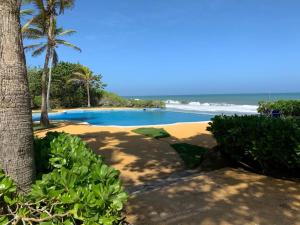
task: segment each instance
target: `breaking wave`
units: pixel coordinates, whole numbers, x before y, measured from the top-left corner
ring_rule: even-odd
[[[165,100],[166,106],[166,108],[179,110],[192,111],[197,111],[207,113],[225,113],[251,114],[256,114],[258,106],[256,105],[242,105],[223,103],[210,103],[190,102],[183,102],[172,100],[167,100],[166,102]]]

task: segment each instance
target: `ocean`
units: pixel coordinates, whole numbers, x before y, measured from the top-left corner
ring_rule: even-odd
[[[143,99],[160,100],[165,101],[167,109],[198,112],[204,113],[217,114],[253,114],[257,113],[258,102],[261,101],[293,100],[300,100],[300,93],[260,93],[256,94],[212,94],[190,95],[172,95],[150,96],[128,96],[125,98],[136,99]]]

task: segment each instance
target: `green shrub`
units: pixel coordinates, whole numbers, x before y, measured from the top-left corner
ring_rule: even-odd
[[[91,225],[102,224],[120,224],[123,220],[121,213],[123,206],[127,199],[127,194],[124,192],[119,179],[119,172],[103,163],[101,157],[93,153],[80,138],[63,133],[50,133],[37,144],[49,159],[48,168],[50,172],[43,175],[41,180],[37,180],[33,186],[31,192],[26,195],[11,194],[15,189],[10,185],[9,177],[5,182],[9,184],[4,187],[0,176],[0,192],[2,211],[8,215],[0,217],[0,221],[7,221],[23,223],[41,224],[45,225],[56,224],[62,225],[81,224]],[[5,188],[10,186],[11,189]],[[8,210],[8,205],[11,211]]]
[[[278,110],[286,117],[292,116],[292,117],[296,116],[300,116],[300,100],[278,100],[280,101],[272,102],[259,102],[258,112],[263,115],[269,115],[272,111],[273,110]]]
[[[127,99],[120,96],[114,93],[109,92],[105,91],[102,91],[101,94],[101,101],[100,99],[99,104],[100,106],[109,107],[122,107],[141,108],[165,108],[165,104],[163,101],[155,100],[139,100]]]
[[[143,135],[149,137],[159,139],[159,138],[163,138],[170,137],[170,134],[162,128],[154,128],[148,127],[150,128],[139,128],[132,130],[132,132]]]
[[[33,108],[40,108],[42,103],[42,97],[40,96],[35,96],[33,100]]]
[[[223,154],[235,161],[250,163],[260,167],[263,171],[282,170],[295,171],[300,168],[300,130],[294,119],[283,119],[260,116],[217,116],[213,118],[208,130],[212,132],[217,141],[219,147]]]
[[[171,145],[176,151],[179,155],[185,164],[186,167],[190,169],[192,169],[200,165],[204,158],[204,155],[207,153],[208,149],[198,146],[189,144],[187,143],[177,143],[175,144],[171,144]]]

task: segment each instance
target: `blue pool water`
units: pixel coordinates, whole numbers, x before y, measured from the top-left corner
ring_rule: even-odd
[[[60,120],[77,121],[86,122],[93,125],[105,125],[128,126],[153,125],[170,124],[182,122],[192,122],[209,121],[214,115],[194,113],[180,112],[165,110],[156,109],[158,110],[148,109],[150,110],[113,110],[83,111],[68,111],[61,113],[49,113],[49,120]],[[33,114],[33,121],[38,121],[40,118],[40,114]]]

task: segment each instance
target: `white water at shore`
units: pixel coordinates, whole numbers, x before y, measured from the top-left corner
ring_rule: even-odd
[[[210,103],[190,102],[185,104],[179,101],[169,100],[166,101],[166,108],[173,109],[189,111],[195,111],[207,113],[229,113],[250,114],[256,114],[257,112],[257,105],[239,105],[235,104],[219,103]]]

